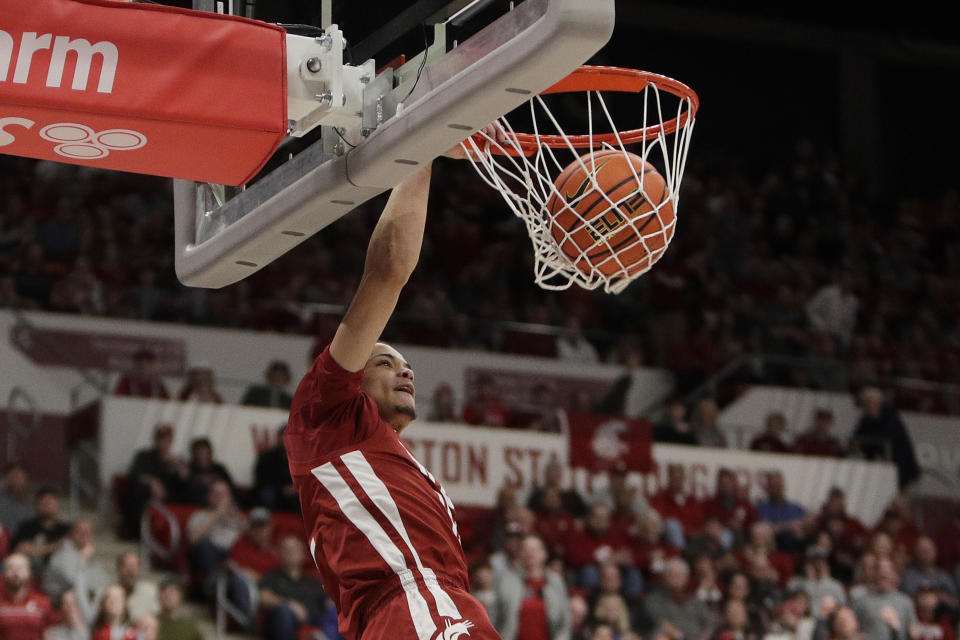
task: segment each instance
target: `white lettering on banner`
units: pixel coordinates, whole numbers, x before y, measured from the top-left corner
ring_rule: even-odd
[[[12,134],[4,130],[4,127],[12,125],[17,125],[29,129],[33,127],[34,121],[25,118],[13,117],[0,118],[0,146],[5,146],[12,143],[17,139]],[[0,31],[0,35],[4,32]]]
[[[12,82],[16,84],[28,84],[36,52],[52,49],[47,69],[45,86],[58,89],[61,85],[69,54],[74,54],[75,61],[71,89],[81,91],[87,90],[92,65],[95,54],[100,57],[101,63],[97,85],[97,93],[112,93],[119,59],[119,51],[114,43],[107,41],[92,43],[86,39],[60,35],[55,37],[49,33],[40,35],[36,32],[23,32],[16,58]],[[13,62],[14,37],[9,33],[0,29],[0,82],[7,81],[10,67]]]
[[[653,444],[652,454],[659,466],[656,474],[631,474],[630,481],[651,496],[663,486],[668,464],[677,463],[686,467],[688,488],[700,498],[714,494],[717,472],[721,467],[732,468],[753,499],[762,498],[764,474],[773,468],[782,471],[786,479],[787,497],[811,511],[817,510],[834,484],[845,487],[849,511],[871,526],[897,492],[896,468],[889,464],[672,445]],[[135,450],[149,445],[155,424],[166,421],[174,426],[174,452],[184,454],[193,437],[209,437],[216,453],[239,485],[251,485],[257,452],[268,445],[287,416],[282,410],[224,405],[212,405],[131,398],[109,397],[101,404],[101,479],[106,487],[114,474],[124,473]],[[412,454],[442,485],[450,500],[460,506],[493,506],[503,484],[516,484],[527,489],[542,478],[549,459],[569,460],[567,437],[560,434],[417,421],[403,433]],[[590,478],[585,470],[573,470],[574,484],[586,494],[606,481],[604,473]]]
[[[67,158],[85,160],[95,160],[107,157],[111,151],[127,151],[142,148],[147,144],[147,138],[142,132],[126,129],[112,129],[96,132],[88,126],[76,123],[53,123],[43,127],[38,133],[41,138],[55,144],[54,152]],[[14,135],[3,128],[9,125],[18,125],[30,130],[36,122],[25,118],[13,117],[0,118],[0,146],[5,146],[17,141]]]

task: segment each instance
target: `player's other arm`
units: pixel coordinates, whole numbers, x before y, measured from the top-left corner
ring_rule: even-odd
[[[358,371],[364,367],[375,344],[391,316],[403,287],[416,266],[421,248],[425,223],[431,168],[426,166],[404,180],[392,192],[371,237],[368,247],[364,269],[359,287],[347,312],[337,329],[329,348],[330,354],[337,363],[347,371]]]

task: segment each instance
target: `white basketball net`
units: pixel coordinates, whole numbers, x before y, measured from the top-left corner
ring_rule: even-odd
[[[694,123],[696,107],[689,98],[675,95],[651,82],[636,95],[638,113],[642,113],[643,139],[627,146],[616,128],[601,91],[585,91],[589,142],[575,146],[541,96],[535,96],[528,103],[535,136],[562,136],[562,144],[555,149],[537,138],[535,151],[526,155],[505,115],[497,121],[507,135],[500,142],[481,132],[483,144],[471,137],[463,143],[477,172],[486,183],[500,192],[514,214],[523,220],[531,239],[535,256],[535,282],[544,289],[562,290],[574,283],[591,290],[602,286],[607,293],[619,293],[631,282],[650,269],[666,250],[673,235],[679,203],[679,193]],[[628,200],[637,196],[637,189],[614,201],[597,186],[594,153],[610,150],[625,154],[628,150],[651,163],[665,180],[669,195],[653,211],[634,217],[625,214],[620,224],[629,225],[634,233],[625,233],[623,225],[614,233],[599,237],[592,246],[583,246],[584,229],[595,229],[600,216],[590,215],[591,223],[572,208],[585,198],[595,199],[599,194],[615,212]],[[570,201],[559,192],[553,181],[572,162],[577,162],[593,186]],[[640,191],[649,203],[655,203],[662,194],[648,194],[633,164],[628,162]],[[571,214],[578,219],[566,231],[552,221],[562,215],[568,221]],[[594,131],[594,111],[609,125],[606,131]],[[680,124],[672,133],[663,123],[675,117]],[[552,195],[555,203],[566,203],[554,213],[547,207]],[[593,137],[611,133],[612,141],[600,143]],[[581,242],[577,245],[572,238],[579,230]],[[615,246],[611,246],[611,238],[619,238]],[[659,224],[650,224],[653,215]]]

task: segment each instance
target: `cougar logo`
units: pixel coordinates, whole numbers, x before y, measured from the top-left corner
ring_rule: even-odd
[[[587,188],[599,173],[602,167],[610,161],[610,159],[606,159],[596,165],[594,172],[585,178],[573,194],[571,194],[568,190],[565,195],[567,202],[571,203],[575,201],[584,194]]]
[[[445,621],[445,629],[436,635],[434,640],[457,640],[462,636],[469,636],[469,630],[475,626],[470,620],[463,620],[453,623]]]
[[[594,434],[591,442],[591,446],[595,454],[600,458],[613,459],[617,458],[625,453],[629,450],[629,446],[621,440],[621,436],[627,428],[626,422],[618,420],[612,420],[599,425]]]

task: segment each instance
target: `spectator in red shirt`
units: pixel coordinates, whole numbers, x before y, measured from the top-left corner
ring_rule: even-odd
[[[786,443],[785,438],[787,427],[786,417],[780,412],[771,412],[766,416],[765,423],[765,430],[751,441],[749,449],[755,451],[762,451],[778,453],[787,453],[791,452],[791,447]]]
[[[867,537],[869,532],[865,525],[856,518],[848,514],[846,510],[845,492],[842,488],[835,486],[830,491],[826,500],[822,506],[819,517],[819,525],[822,529],[829,518],[840,518],[844,523],[845,527],[842,533],[843,537],[853,539],[857,544],[857,548],[861,548]]]
[[[750,540],[739,553],[739,559],[742,566],[746,569],[761,567],[765,569],[768,565],[776,581],[784,585],[795,572],[795,563],[793,557],[787,553],[776,551],[774,528],[769,522],[761,521],[754,523],[750,529]]]
[[[838,487],[833,487],[830,492],[827,499],[822,507],[818,518],[817,527],[830,536],[833,549],[830,559],[832,575],[842,582],[849,583],[853,578],[855,569],[869,536],[869,531],[860,521],[846,512],[844,491]]]
[[[940,597],[935,587],[925,585],[918,590],[914,598],[917,620],[909,631],[911,640],[956,640],[956,633],[950,619],[950,614],[939,607]]]
[[[602,504],[597,504],[592,506],[586,525],[571,536],[566,557],[567,564],[579,572],[581,586],[588,589],[596,586],[599,581],[599,565],[611,561],[623,566],[632,565],[632,556],[629,550],[625,536],[612,529],[612,516],[610,508]]]
[[[57,623],[49,598],[45,595],[31,588],[31,575],[30,562],[24,554],[14,553],[5,559],[4,564],[3,583],[0,587],[0,638],[7,640],[42,640],[45,630]]]
[[[576,519],[563,508],[561,493],[558,488],[551,486],[543,490],[540,501],[540,509],[536,514],[535,530],[542,537],[550,555],[563,557],[566,552],[566,544],[577,525]]]
[[[279,568],[279,559],[275,551],[272,539],[273,529],[270,512],[261,506],[251,510],[248,515],[248,528],[234,544],[230,551],[229,559],[235,566],[236,572],[232,574],[231,586],[231,597],[241,610],[248,613],[252,612],[252,594],[261,577],[271,571]]]
[[[133,354],[133,369],[120,377],[114,389],[114,394],[120,396],[128,396],[144,398],[159,398],[166,399],[170,397],[168,392],[161,378],[156,372],[156,356],[150,349],[142,349]]]
[[[887,534],[893,543],[893,552],[899,556],[907,559],[914,548],[920,532],[913,519],[910,506],[906,497],[901,496],[894,499],[882,517],[875,531]]]
[[[566,640],[571,631],[570,607],[566,586],[561,576],[546,570],[547,552],[542,540],[537,535],[526,535],[522,541],[518,571],[505,572],[497,576],[495,588],[496,593],[491,621],[504,640]]]
[[[734,537],[738,541],[745,539],[748,529],[756,519],[756,513],[752,505],[740,495],[736,474],[730,468],[721,468],[718,472],[716,480],[716,492],[714,496],[704,501],[703,506],[704,518],[716,517]]]
[[[939,551],[939,558],[940,566],[948,571],[954,571],[960,564],[960,504],[954,507],[951,519],[939,530],[935,539],[937,547]]]
[[[463,408],[463,422],[474,425],[497,426],[508,426],[509,413],[502,403],[495,382],[491,376],[483,374],[477,380],[471,399]]]
[[[797,437],[794,443],[794,452],[803,455],[831,457],[844,457],[845,449],[839,440],[831,434],[834,423],[834,417],[831,410],[823,408],[819,408],[815,411],[813,423],[810,429]]]
[[[699,531],[703,523],[703,511],[701,503],[686,491],[685,467],[680,464],[671,464],[668,468],[668,477],[667,486],[658,492],[650,502],[651,506],[662,516],[668,528],[668,535],[674,536],[669,530],[671,520],[677,522],[682,527],[683,535],[689,535]],[[671,539],[678,546],[682,546],[678,540]]]
[[[91,636],[92,640],[137,640],[137,632],[135,626],[129,622],[126,610],[126,596],[123,587],[119,585],[112,585],[105,590],[100,610],[92,627]]]

